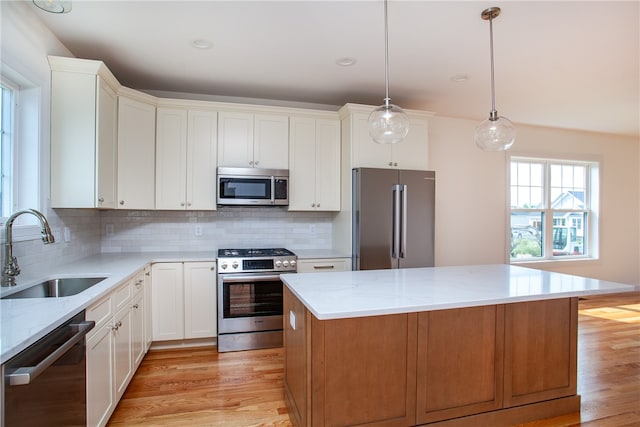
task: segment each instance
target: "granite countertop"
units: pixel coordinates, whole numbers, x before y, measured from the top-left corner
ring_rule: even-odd
[[[594,294],[623,292],[635,290],[634,286],[594,279],[515,266],[501,265],[488,265],[337,272],[326,273],[288,274],[280,275],[286,286],[297,296],[316,318],[324,320],[426,311],[569,297]]]
[[[134,275],[150,263],[161,262],[215,261],[216,251],[209,252],[176,252],[99,254],[66,264],[62,264],[44,271],[33,269],[18,276],[16,287],[0,288],[0,296],[13,293],[45,280],[56,277],[93,277],[106,276],[106,279],[85,291],[73,296],[52,298],[0,299],[0,363],[3,363],[63,323],[77,313],[97,301]]]

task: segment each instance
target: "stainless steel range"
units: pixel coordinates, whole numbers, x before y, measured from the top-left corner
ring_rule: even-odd
[[[297,259],[295,253],[283,248],[273,249],[219,249],[217,263],[218,271],[218,352],[276,347],[281,346],[283,338],[283,285],[280,279],[280,272],[295,273],[297,269]]]

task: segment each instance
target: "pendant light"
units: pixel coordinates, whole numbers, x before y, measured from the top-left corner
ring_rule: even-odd
[[[387,0],[384,0],[385,45],[385,97],[383,105],[377,108],[370,114],[368,119],[369,127],[369,134],[376,143],[383,144],[391,144],[399,142],[406,136],[409,130],[409,119],[405,112],[399,107],[390,103],[389,90],[389,72],[388,49],[388,25]]]
[[[492,107],[488,119],[479,124],[476,128],[474,137],[476,145],[483,150],[488,151],[503,151],[508,149],[515,143],[515,129],[511,121],[504,117],[499,116],[495,107],[494,65],[493,42],[493,19],[499,16],[501,10],[498,6],[484,10],[481,15],[481,19],[489,21],[490,33],[491,84],[491,91]]]
[[[39,8],[45,11],[58,14],[64,13],[68,13],[72,10],[72,5],[71,0],[32,0],[33,4]]]

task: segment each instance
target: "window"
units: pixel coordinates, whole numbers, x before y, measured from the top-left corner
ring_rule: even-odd
[[[0,192],[0,228],[11,214],[20,209],[33,208],[42,210],[40,187],[41,172],[40,167],[40,139],[42,134],[40,126],[42,92],[40,87],[4,63],[0,63]],[[40,229],[36,219],[31,216],[21,216],[13,226],[13,241],[35,240],[40,239]],[[4,233],[0,233],[0,240],[4,239]]]
[[[1,79],[0,82],[0,217],[8,217],[12,210],[13,181],[12,177],[13,173],[13,152],[15,121],[14,121],[16,100],[14,99],[17,94],[17,90],[16,86],[5,79]]]
[[[585,258],[597,257],[597,212],[598,164],[593,162],[511,157],[510,166],[510,258],[512,262]]]

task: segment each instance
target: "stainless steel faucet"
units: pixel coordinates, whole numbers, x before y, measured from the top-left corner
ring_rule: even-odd
[[[16,276],[20,274],[20,269],[16,258],[12,253],[12,231],[13,223],[17,217],[23,214],[32,214],[40,221],[41,227],[42,241],[46,244],[54,243],[55,240],[45,216],[40,212],[34,209],[27,209],[13,213],[7,220],[5,224],[4,262],[4,267],[2,273],[2,278],[1,287],[14,286],[16,283]]]

